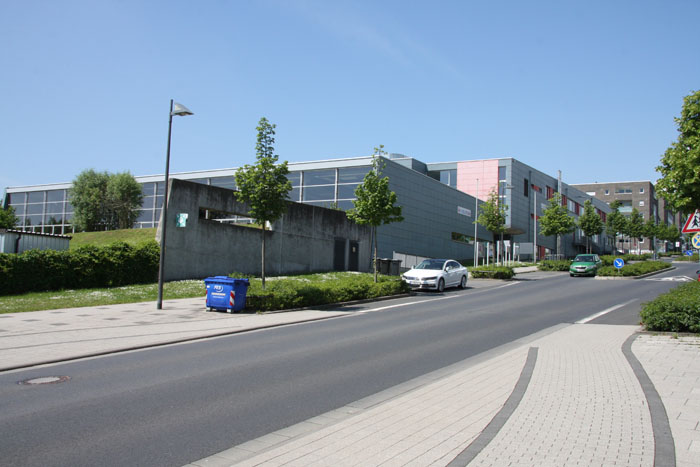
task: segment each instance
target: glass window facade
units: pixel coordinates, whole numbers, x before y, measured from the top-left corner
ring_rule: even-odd
[[[370,166],[359,166],[289,172],[287,176],[293,186],[287,197],[292,201],[345,210],[353,208],[354,192],[371,168]],[[6,194],[6,203],[14,208],[19,219],[18,228],[45,233],[68,234],[75,232],[71,223],[75,211],[69,201],[68,189],[10,193]],[[143,197],[142,206],[133,228],[152,228],[158,225],[164,197],[164,182],[145,182],[141,184]],[[190,181],[230,189],[236,189],[235,176],[188,179]],[[454,176],[456,184],[456,170]]]

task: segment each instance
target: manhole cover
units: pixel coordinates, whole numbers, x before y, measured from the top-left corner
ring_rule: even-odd
[[[20,381],[19,384],[26,385],[34,385],[51,384],[55,384],[64,382],[69,380],[71,378],[68,376],[46,376],[48,377],[43,377],[28,379],[29,380]]]

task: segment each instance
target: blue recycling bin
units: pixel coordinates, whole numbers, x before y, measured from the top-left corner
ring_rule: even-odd
[[[225,276],[215,276],[204,279],[207,293],[206,298],[206,307],[210,310],[217,310],[230,312],[240,311],[245,308],[247,291],[249,284],[249,279],[236,279]]]

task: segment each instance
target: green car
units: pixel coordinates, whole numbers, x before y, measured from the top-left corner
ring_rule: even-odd
[[[576,256],[570,266],[569,270],[570,276],[587,276],[585,275],[595,276],[597,272],[598,268],[602,266],[602,262],[597,254],[581,254]]]

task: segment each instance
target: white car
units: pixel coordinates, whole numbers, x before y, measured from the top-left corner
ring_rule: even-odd
[[[466,287],[468,275],[468,269],[455,260],[443,259],[426,259],[416,266],[403,274],[402,278],[411,288],[420,289],[434,289],[441,292],[447,287],[452,287],[459,286],[461,289]]]

